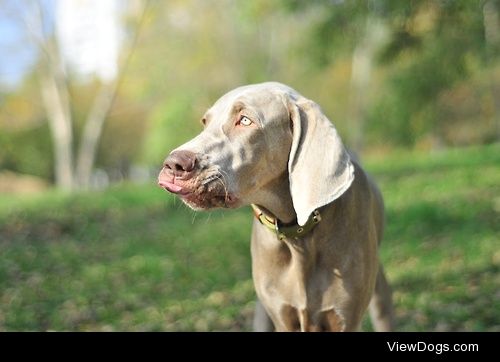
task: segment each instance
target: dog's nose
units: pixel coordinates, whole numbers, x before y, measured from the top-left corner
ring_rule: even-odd
[[[194,170],[196,162],[196,155],[194,152],[181,150],[179,151],[174,151],[168,156],[164,162],[164,168],[171,171],[176,177],[181,177]]]

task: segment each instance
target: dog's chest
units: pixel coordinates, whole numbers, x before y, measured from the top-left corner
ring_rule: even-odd
[[[304,280],[298,275],[284,271],[281,282],[265,278],[260,284],[258,295],[268,311],[277,329],[284,331],[343,331],[345,327],[345,318],[342,314],[342,296],[344,292],[336,280],[330,280],[329,285],[326,285],[326,278],[310,277]]]
[[[306,241],[302,244],[284,242],[280,245],[273,247],[260,240],[257,246],[252,246],[254,280],[257,293],[273,321],[277,330],[290,331],[340,331],[345,329],[345,319],[339,307],[344,293],[339,271],[335,269],[327,268],[318,256],[313,243]]]

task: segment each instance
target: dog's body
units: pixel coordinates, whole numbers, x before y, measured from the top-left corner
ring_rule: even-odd
[[[159,178],[160,186],[180,196],[187,204],[196,209],[209,209],[215,207],[236,207],[253,203],[260,216],[254,222],[251,245],[253,278],[258,298],[262,304],[257,305],[254,326],[256,330],[301,331],[358,331],[364,313],[369,304],[373,323],[377,330],[391,330],[393,323],[391,293],[378,259],[378,247],[382,237],[384,220],[382,198],[377,188],[360,167],[348,155],[335,129],[316,104],[306,99],[292,89],[279,83],[264,83],[235,89],[219,99],[203,118],[205,129],[199,136],[171,153],[167,158]],[[276,228],[276,232],[269,230],[270,226]]]

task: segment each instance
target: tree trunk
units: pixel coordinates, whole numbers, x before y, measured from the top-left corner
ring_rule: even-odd
[[[74,186],[73,167],[73,136],[69,94],[66,81],[60,60],[58,56],[55,44],[49,44],[46,49],[49,53],[45,72],[41,76],[41,91],[44,105],[48,119],[54,148],[54,162],[55,180],[57,187],[67,190],[71,190]]]
[[[118,82],[115,80],[102,86],[101,89],[93,103],[92,107],[86,120],[78,153],[76,172],[77,184],[86,189],[89,185],[92,171],[104,122],[108,115],[112,105],[117,90]]]
[[[364,133],[366,113],[368,104],[369,86],[372,74],[373,63],[376,52],[385,40],[387,33],[385,25],[379,20],[369,17],[366,21],[364,38],[358,44],[354,50],[352,59],[351,82],[350,110],[351,120],[351,140],[353,149],[358,152],[362,150],[364,143]]]
[[[485,37],[487,58],[487,62],[490,63],[494,54],[500,50],[500,21],[497,7],[493,1],[487,1],[483,8],[483,21],[485,33]],[[493,120],[496,130],[496,140],[500,142],[500,109],[499,88],[492,77],[490,80],[490,87],[494,104],[493,111]]]

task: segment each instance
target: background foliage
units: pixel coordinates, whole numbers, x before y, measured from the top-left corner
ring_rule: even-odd
[[[491,143],[500,138],[499,114],[500,82],[498,13],[499,5],[497,0],[351,1],[262,1],[212,1],[190,0],[186,1],[149,1],[133,52],[108,119],[97,157],[97,167],[109,170],[134,163],[157,167],[167,151],[200,131],[199,120],[206,108],[225,92],[242,84],[273,80],[289,84],[320,104],[350,145],[362,152],[400,147],[428,150],[444,147]],[[15,89],[5,89],[1,95],[0,128],[0,167],[44,177],[52,177],[51,140],[43,130],[45,122],[36,75],[27,75],[22,85]],[[71,90],[76,135],[81,131],[80,126],[97,85],[73,83]],[[362,92],[355,82],[356,54],[362,54],[369,66]],[[371,36],[375,32],[381,33],[377,38]]]

